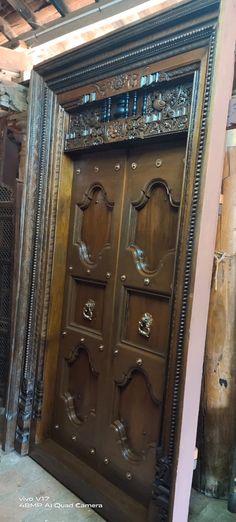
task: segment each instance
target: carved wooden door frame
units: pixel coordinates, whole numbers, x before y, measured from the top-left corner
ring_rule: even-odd
[[[19,282],[15,348],[22,363],[22,371],[13,372],[7,408],[9,431],[8,448],[14,445],[12,434],[16,432],[15,447],[22,454],[28,454],[30,444],[33,449],[48,436],[52,406],[49,389],[53,389],[60,333],[60,317],[64,284],[68,227],[73,161],[68,155],[62,154],[64,147],[64,134],[69,132],[69,111],[76,106],[79,96],[93,92],[95,86],[104,84],[110,96],[116,92],[121,80],[124,88],[129,88],[129,77],[127,70],[136,72],[149,66],[151,71],[169,73],[178,70],[178,76],[180,80],[190,73],[194,75],[192,107],[189,125],[185,173],[188,188],[184,194],[184,213],[181,219],[182,237],[179,254],[172,341],[175,348],[175,360],[170,377],[173,381],[172,410],[167,438],[157,455],[156,476],[153,492],[153,499],[160,520],[167,520],[173,498],[171,485],[175,479],[187,352],[187,334],[191,312],[191,299],[197,247],[197,229],[201,214],[201,201],[205,175],[204,158],[217,31],[219,0],[198,0],[187,2],[161,14],[114,33],[93,43],[74,50],[39,66],[33,71],[31,81],[25,192],[23,205],[24,209],[21,236],[21,266]],[[20,390],[18,403],[16,388]]]

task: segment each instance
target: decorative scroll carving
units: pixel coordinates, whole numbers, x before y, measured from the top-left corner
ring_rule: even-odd
[[[23,378],[19,400],[18,411],[17,427],[16,432],[16,441],[23,446],[28,445],[29,441],[30,427],[32,410],[33,398],[33,392],[34,388],[33,383],[33,379]]]
[[[34,410],[33,412],[34,418],[39,419],[41,418],[42,409],[43,397],[44,386],[43,379],[42,380],[38,380],[36,383],[35,391],[34,404]]]
[[[92,85],[90,92],[82,95],[77,101],[77,106],[82,105],[103,99],[116,94],[146,87],[153,86],[160,83],[165,82],[181,77],[185,75],[189,75],[195,71],[197,67],[197,63],[191,64],[168,71],[158,71],[143,75],[143,69],[138,70],[118,75],[103,81],[99,81]]]
[[[155,425],[152,424],[152,419],[160,409],[161,402],[158,397],[154,394],[153,388],[148,376],[144,369],[131,368],[128,373],[123,375],[121,380],[115,380],[119,390],[119,400],[118,398],[116,417],[111,426],[115,431],[120,442],[120,449],[125,459],[134,462],[142,461],[147,454],[152,446],[153,448],[158,437],[158,432],[160,428],[159,417]],[[136,415],[137,422],[135,431],[132,430],[132,423],[131,418],[137,406],[141,400],[145,400],[145,410],[142,416]],[[133,400],[134,393],[137,399],[134,404]]]
[[[165,257],[173,254],[175,250],[175,246],[178,220],[178,209],[181,203],[174,199],[172,194],[172,190],[164,180],[160,178],[152,179],[147,186],[142,188],[140,198],[136,201],[132,201],[132,218],[134,225],[130,228],[129,247],[133,254],[135,263],[137,269],[148,274],[153,271],[157,271],[163,262]],[[148,206],[152,214],[153,210],[149,207],[152,203],[152,197],[158,196],[157,191],[164,192],[165,196],[160,199],[154,199],[156,222],[162,223],[152,231],[150,227],[144,238],[140,232],[143,228],[143,221],[140,222],[141,213],[146,210],[148,213]],[[150,242],[151,233],[152,239],[158,246],[154,256],[148,249]],[[168,236],[168,241],[166,237],[162,237],[163,224],[167,218],[166,226],[172,231]]]
[[[171,464],[169,459],[166,455],[162,457],[158,454],[161,453],[158,448],[157,453],[157,462],[154,485],[153,483],[152,496],[153,501],[159,508],[159,517],[160,522],[167,522],[168,518],[168,514],[170,491],[170,476]]]
[[[90,353],[85,345],[81,343],[80,343],[73,347],[72,348],[67,356],[65,356],[65,360],[69,366],[73,365],[77,360],[78,359],[81,352],[86,352],[86,354],[88,358],[91,369],[94,371],[93,367],[93,363],[90,356]]]
[[[106,248],[110,246],[111,234],[112,215],[111,214],[114,206],[114,202],[109,201],[106,193],[102,185],[98,183],[95,183],[84,193],[82,202],[77,204],[75,213],[74,236],[74,243],[78,245],[81,259],[89,266],[94,266],[102,252]],[[100,229],[99,238],[97,238],[93,241],[89,234],[91,222],[100,222]]]
[[[151,326],[153,322],[153,318],[151,314],[147,312],[142,316],[142,317],[140,321],[139,320],[138,330],[140,334],[141,335],[149,339],[151,331]]]
[[[130,98],[129,92],[121,96],[110,98],[103,103],[98,104],[89,109],[83,109],[81,112],[72,114],[70,118],[70,123],[69,132],[66,136],[65,151],[76,150],[103,144],[129,140],[138,138],[142,139],[162,134],[166,134],[187,131],[189,122],[192,93],[192,84],[186,83],[170,88],[150,90],[146,91],[141,90]]]
[[[86,347],[79,344],[72,348],[65,360],[67,363],[70,376],[68,379],[69,388],[63,395],[69,417],[75,424],[80,424],[87,421],[88,417],[91,415],[95,415],[96,411],[97,397],[97,380],[98,374],[91,359],[90,354]]]

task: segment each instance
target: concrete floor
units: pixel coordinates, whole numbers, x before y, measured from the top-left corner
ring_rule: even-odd
[[[29,457],[21,457],[15,452],[6,455],[0,448],[0,522],[103,522],[103,518],[88,507],[78,507],[79,503],[84,504],[79,499]],[[211,499],[194,491],[192,493],[189,516],[188,522],[236,522],[236,514],[232,514],[227,511],[227,503],[223,501]]]
[[[21,457],[14,452],[6,455],[0,449],[0,522],[70,522],[74,521],[83,522],[103,522],[103,519],[96,513],[87,507],[83,508],[76,507],[80,500],[29,457]],[[193,491],[191,501],[189,522],[236,522],[236,514],[232,514],[227,511],[227,506],[226,502],[218,500],[210,499]]]
[[[102,522],[103,520],[100,516],[88,507],[78,507],[79,503],[84,504],[79,499],[29,457],[21,457],[14,452],[6,455],[0,449],[0,522],[70,522],[74,521],[83,522]]]
[[[192,492],[191,499],[189,517],[189,522],[236,522],[236,514],[230,513],[227,509],[227,502],[222,500],[213,499],[208,497],[193,490]]]

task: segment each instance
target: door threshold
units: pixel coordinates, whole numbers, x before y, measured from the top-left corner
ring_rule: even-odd
[[[30,449],[29,456],[45,469],[59,481],[86,503],[91,504],[91,508],[107,521],[114,522],[144,522],[147,518],[147,509],[115,486],[102,476],[51,439],[47,439],[43,443],[35,445]],[[99,507],[92,507],[96,505]]]

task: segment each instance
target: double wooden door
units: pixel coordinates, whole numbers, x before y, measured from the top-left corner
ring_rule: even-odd
[[[147,507],[149,503],[154,475],[156,447],[161,443],[163,426],[168,364],[171,360],[169,348],[173,280],[178,236],[178,227],[184,167],[185,141],[143,145],[125,149],[112,149],[81,154],[75,162],[71,209],[66,282],[59,358],[52,430],[52,438],[65,449],[120,489]]]

